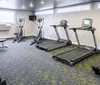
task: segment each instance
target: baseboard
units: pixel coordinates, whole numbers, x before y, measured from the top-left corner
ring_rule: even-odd
[[[29,39],[33,38],[34,36],[23,36],[23,38],[28,38]],[[11,40],[14,39],[14,37],[9,37],[9,38],[6,38],[7,40]],[[5,39],[5,38],[4,39]]]

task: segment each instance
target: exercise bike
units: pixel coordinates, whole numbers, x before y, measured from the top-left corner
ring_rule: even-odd
[[[32,38],[34,39],[33,40],[30,45],[36,44],[40,43],[43,39],[43,35],[42,37],[43,33],[42,35],[42,30],[44,22],[44,18],[39,18],[38,17],[37,22],[33,22],[38,26],[38,31],[39,29],[37,36]]]
[[[21,40],[22,42],[23,34],[23,28],[25,23],[25,19],[23,18],[19,18],[19,20],[16,19],[16,22],[18,26],[17,28],[17,32],[15,34],[14,32],[15,35],[15,39],[14,37],[13,43],[17,41],[18,44]],[[25,34],[25,29],[24,32]],[[24,34],[24,36],[25,36],[25,35]]]

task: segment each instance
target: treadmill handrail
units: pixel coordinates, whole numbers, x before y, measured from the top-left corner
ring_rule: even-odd
[[[60,25],[52,25],[50,26],[54,27],[55,30],[58,37],[58,41],[59,40],[61,39],[57,29],[59,27],[63,27],[66,35],[66,38],[70,41],[71,41],[69,35],[67,28],[69,28],[69,26],[67,25],[64,26]]]
[[[58,25],[51,25],[51,27],[68,27],[68,25],[64,26]]]
[[[82,30],[91,31],[91,32],[93,36],[94,43],[95,47],[95,49],[99,49],[97,47],[97,43],[94,32],[95,32],[96,29],[93,27],[87,28],[83,27],[85,28],[81,27],[76,27],[78,28],[70,28],[70,30],[73,30],[75,32],[77,40],[80,46],[79,40],[77,36],[77,32],[75,31],[80,30]]]
[[[70,28],[70,30],[84,30],[91,31],[95,31],[96,29],[92,27],[90,28],[86,28],[80,27],[76,27],[74,28]]]
[[[60,27],[60,25],[50,25],[53,27]]]

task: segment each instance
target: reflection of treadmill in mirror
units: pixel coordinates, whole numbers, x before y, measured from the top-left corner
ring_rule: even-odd
[[[69,28],[74,31],[78,44],[78,47],[74,49],[60,54],[53,56],[53,58],[55,58],[64,63],[71,65],[73,65],[86,58],[95,53],[95,52],[97,48],[96,40],[95,37],[94,32],[95,34],[95,28],[92,27],[93,20],[91,19],[83,19],[82,26],[83,27],[77,28]],[[79,39],[77,34],[77,30],[81,30],[90,31],[92,33],[93,37],[94,40],[95,48],[87,46],[80,45]]]
[[[60,25],[51,25],[55,30],[56,34],[58,39],[56,40],[44,39],[43,41],[36,45],[37,48],[47,51],[53,50],[59,48],[69,45],[71,45],[72,44],[70,39],[69,36],[67,29],[68,28],[67,21],[66,20],[62,20],[60,23]],[[57,29],[59,27],[63,27],[64,29],[68,40],[62,39],[60,37],[59,33]]]

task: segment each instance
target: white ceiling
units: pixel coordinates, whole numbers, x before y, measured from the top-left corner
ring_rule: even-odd
[[[68,6],[80,4],[87,3],[93,2],[91,3],[95,2],[100,1],[100,0],[0,0],[0,8],[6,9],[10,9],[23,10],[35,11],[48,9],[60,7]]]

